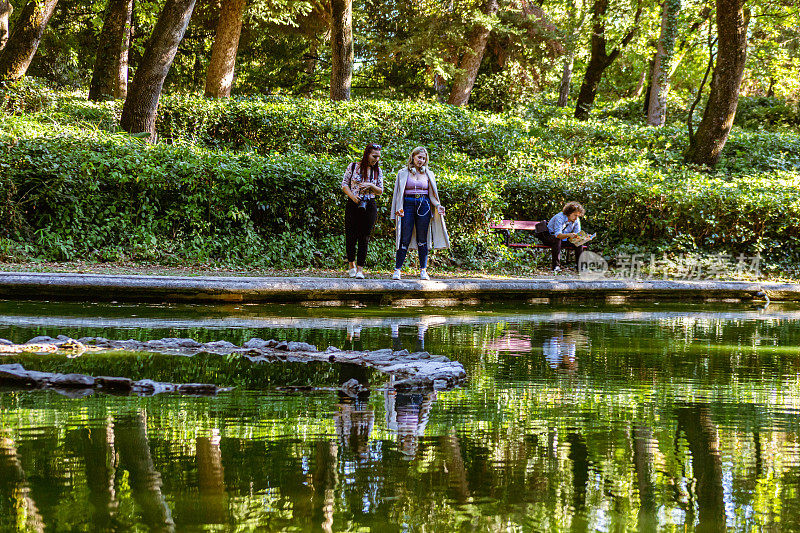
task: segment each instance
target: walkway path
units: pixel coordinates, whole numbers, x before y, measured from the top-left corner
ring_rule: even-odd
[[[424,281],[413,279],[402,280],[301,277],[201,277],[103,275],[93,274],[0,272],[0,299],[36,299],[213,302],[287,302],[310,301],[378,303],[419,302],[434,304],[461,302],[528,300],[545,302],[549,299],[582,299],[593,298],[615,302],[627,299],[685,300],[722,299],[786,301],[800,301],[800,283],[784,283],[717,281],[620,280],[612,279],[589,280],[561,278],[467,279],[453,278]]]

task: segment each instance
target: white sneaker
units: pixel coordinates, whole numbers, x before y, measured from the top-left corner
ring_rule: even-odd
[[[348,270],[348,273],[349,277],[356,277],[357,273],[357,272],[356,268],[352,268]]]
[[[561,267],[560,266],[556,266],[553,270],[554,273],[558,273],[562,271]]]
[[[399,269],[395,269],[392,275],[392,279],[395,280],[400,280],[401,278],[401,272]]]
[[[427,272],[426,269],[421,269],[420,272],[420,279],[423,280],[430,280],[430,277]]]
[[[355,278],[358,279],[364,279],[365,277],[365,276],[363,272],[364,271],[360,271],[356,273]]]

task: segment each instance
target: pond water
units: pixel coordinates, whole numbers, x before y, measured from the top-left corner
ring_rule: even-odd
[[[311,530],[334,531],[657,531],[790,530],[800,528],[800,308],[785,306],[762,308],[731,304],[622,306],[485,306],[477,308],[337,308],[286,306],[174,306],[0,302],[0,337],[21,343],[36,335],[103,336],[111,339],[180,337],[241,343],[253,337],[307,341],[320,347],[422,349],[461,361],[469,376],[463,388],[433,393],[400,394],[386,388],[378,373],[324,364],[252,364],[235,358],[201,355],[193,358],[124,352],[84,355],[74,359],[52,355],[3,358],[0,362],[21,362],[30,369],[236,386],[216,397],[91,395],[71,398],[53,391],[0,391],[0,531],[93,531],[116,530],[194,531]],[[352,377],[375,385],[370,392],[352,398],[332,388]],[[320,385],[317,391],[291,392],[282,385]]]

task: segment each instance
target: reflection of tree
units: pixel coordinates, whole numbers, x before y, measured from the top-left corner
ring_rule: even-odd
[[[656,531],[658,523],[657,510],[655,495],[655,490],[652,477],[653,469],[653,453],[657,446],[656,442],[649,427],[637,425],[632,429],[633,449],[633,458],[640,503],[637,520],[637,530],[641,532]]]
[[[726,522],[722,481],[722,467],[719,451],[719,440],[716,427],[711,419],[708,405],[694,405],[678,410],[678,432],[684,431],[692,457],[692,468],[694,473],[699,511],[699,520],[696,531],[701,532],[726,531]]]
[[[332,532],[335,490],[337,484],[338,448],[337,443],[324,440],[319,440],[313,443],[313,466],[306,476],[304,482],[298,486],[287,486],[284,495],[291,500],[292,508],[292,523],[304,529],[315,529],[319,528],[326,532]]]
[[[19,460],[17,450],[13,440],[0,434],[0,531],[13,531],[24,524],[24,529],[39,532],[44,531],[44,523],[37,507],[31,496],[24,470]],[[23,523],[18,523],[19,518],[23,518]]]
[[[151,455],[144,416],[140,413],[133,415],[118,417],[115,424],[116,443],[120,456],[120,467],[128,471],[132,495],[138,504],[142,514],[143,521],[152,531],[174,531],[174,525],[169,508],[162,493],[162,483],[160,474],[155,468]]]
[[[196,437],[196,443],[198,474],[198,482],[200,494],[200,507],[203,517],[202,523],[224,523],[226,518],[227,504],[225,496],[224,471],[219,443],[219,436],[215,434],[210,437]]]
[[[588,519],[586,508],[586,494],[589,477],[589,454],[587,445],[583,437],[576,433],[570,433],[567,437],[567,441],[570,445],[569,452],[569,458],[572,464],[573,504],[572,531],[586,531],[588,528]]]
[[[439,442],[444,458],[444,466],[448,477],[450,489],[454,498],[457,503],[462,504],[466,503],[470,497],[470,492],[468,484],[467,474],[461,449],[460,440],[455,431],[451,430],[449,435],[439,437]]]
[[[113,426],[111,420],[107,420],[103,425],[98,427],[84,428],[80,431],[81,443],[85,466],[87,484],[89,491],[89,498],[93,508],[93,527],[98,530],[107,530],[111,525],[119,505],[115,489],[115,473],[117,465],[116,455],[114,447],[115,437]]]

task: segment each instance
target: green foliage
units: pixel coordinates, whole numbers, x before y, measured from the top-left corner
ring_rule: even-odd
[[[734,123],[746,128],[757,128],[767,126],[800,126],[800,107],[797,103],[793,105],[785,100],[773,97],[741,97],[738,103],[737,112]]]
[[[734,128],[718,169],[713,173],[683,165],[684,126],[677,122],[658,129],[612,118],[604,109],[604,119],[576,122],[567,110],[539,103],[531,108],[527,118],[471,111],[438,104],[385,101],[357,101],[343,104],[282,97],[250,97],[218,102],[188,95],[169,96],[162,101],[161,142],[153,146],[115,129],[116,103],[96,104],[58,93],[52,108],[22,116],[0,114],[0,256],[10,259],[32,257],[59,259],[82,257],[102,261],[128,259],[175,264],[197,261],[260,266],[334,266],[343,262],[343,214],[345,198],[339,187],[346,164],[358,158],[366,141],[382,143],[386,186],[368,259],[370,265],[388,265],[394,248],[394,230],[387,207],[395,173],[415,145],[428,145],[447,214],[453,249],[437,253],[437,261],[457,266],[500,267],[532,262],[529,252],[506,250],[487,229],[487,222],[501,218],[537,220],[551,217],[568,200],[578,200],[587,207],[586,227],[601,234],[598,244],[608,256],[629,249],[657,252],[761,253],[772,260],[800,259],[800,233],[792,218],[800,208],[800,136],[793,132]]]
[[[368,142],[375,142],[387,146],[391,153],[383,154],[401,162],[416,145],[430,145],[433,157],[451,151],[479,157],[501,157],[526,134],[526,123],[510,116],[500,116],[431,103],[371,100],[344,102],[283,97],[248,96],[223,101],[182,94],[168,96],[162,99],[157,127],[161,138],[175,140],[182,139],[207,145],[243,149],[251,149],[261,153],[297,151],[357,157]]]
[[[0,81],[0,110],[13,114],[35,113],[52,108],[55,104],[56,95],[50,88],[47,83],[39,79],[30,77],[24,77],[17,81]]]

